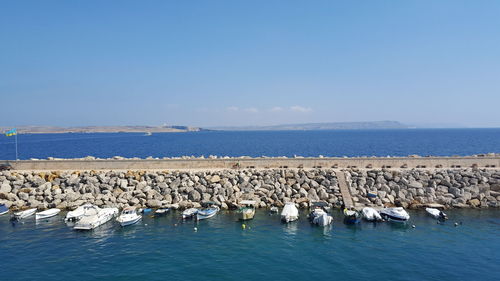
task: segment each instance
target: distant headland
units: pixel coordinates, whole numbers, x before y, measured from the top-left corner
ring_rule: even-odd
[[[406,125],[397,121],[368,121],[366,122],[336,122],[314,123],[288,124],[275,125],[265,126],[245,126],[223,127],[212,127],[209,129],[218,130],[231,130],[238,131],[261,130],[269,131],[292,130],[340,130],[375,129],[403,129],[414,128],[414,126]]]
[[[426,128],[466,128],[458,125],[448,126],[412,125],[402,123],[398,121],[368,121],[364,122],[332,122],[310,123],[281,124],[277,125],[232,126],[226,126],[200,127],[177,125],[172,125],[150,126],[144,125],[126,126],[74,126],[70,127],[50,126],[23,126],[17,127],[17,132],[21,134],[30,134],[71,133],[160,133],[183,132],[216,131],[293,131],[342,130],[364,130],[387,129],[403,129]],[[0,127],[1,133],[13,127]]]
[[[180,126],[82,126],[68,127],[46,126],[22,126],[17,128],[17,132],[21,134],[40,134],[63,133],[162,133],[185,132],[190,132],[205,131],[206,129],[196,127]],[[2,132],[10,128],[0,127]]]

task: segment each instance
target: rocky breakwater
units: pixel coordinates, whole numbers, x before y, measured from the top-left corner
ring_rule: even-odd
[[[49,208],[73,209],[87,202],[102,206],[110,206],[122,208],[128,206],[149,207],[153,208],[164,207],[182,208],[197,207],[204,201],[213,201],[225,208],[236,207],[237,201],[247,199],[256,200],[259,208],[273,205],[280,206],[289,201],[295,202],[306,208],[309,201],[324,200],[336,206],[343,204],[335,173],[331,170],[305,170],[275,169],[273,170],[227,170],[204,172],[170,172],[136,171],[120,172],[116,171],[56,172],[45,173],[5,171],[0,173],[0,203],[4,203],[13,209],[34,208],[44,209]]]
[[[425,170],[414,169],[410,170],[354,170],[346,171],[348,184],[350,184],[350,190],[355,206],[386,206],[397,205],[405,207],[416,208],[432,204],[440,204],[447,208],[454,207],[458,208],[477,207],[500,207],[500,170],[460,169],[436,170]]]

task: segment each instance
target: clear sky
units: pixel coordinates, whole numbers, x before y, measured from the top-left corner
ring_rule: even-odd
[[[0,0],[0,126],[41,125],[150,125],[173,124],[199,126],[264,125],[290,123],[392,120],[413,124],[459,124],[471,127],[500,127],[500,1],[421,0],[391,1],[277,1],[271,0],[255,1],[8,1]]]

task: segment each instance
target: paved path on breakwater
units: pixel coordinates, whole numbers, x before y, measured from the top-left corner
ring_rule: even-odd
[[[348,158],[232,158],[204,159],[197,158],[175,159],[74,159],[38,160],[0,161],[0,163],[9,163],[15,170],[191,170],[198,169],[202,170],[233,169],[274,169],[278,168],[297,169],[327,168],[336,169],[378,169],[382,168],[391,169],[406,169],[419,168],[424,169],[447,168],[493,168],[498,169],[500,165],[500,154],[490,156],[443,157],[370,157]]]
[[[341,171],[335,171],[338,181],[338,183],[341,193],[345,207],[349,209],[354,206],[352,198],[350,193],[345,174],[345,172]]]

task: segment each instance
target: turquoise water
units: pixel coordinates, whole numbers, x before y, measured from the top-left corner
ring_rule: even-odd
[[[341,223],[340,212],[334,212],[334,226],[326,228],[314,227],[306,220],[306,213],[302,213],[299,221],[287,225],[280,223],[278,214],[270,216],[263,210],[259,210],[254,220],[248,222],[243,230],[236,213],[223,211],[211,219],[197,223],[192,221],[183,223],[178,220],[180,213],[172,213],[162,218],[145,217],[138,225],[122,228],[112,221],[91,232],[75,232],[62,222],[63,214],[56,218],[35,224],[34,219],[12,225],[7,216],[0,217],[0,253],[2,280],[9,280],[358,280],[499,280],[500,242],[500,212],[496,210],[448,210],[450,220],[441,226],[422,212],[410,211],[411,221],[417,228],[397,226],[389,223],[375,224],[364,222],[356,226],[347,226]],[[454,227],[454,221],[462,221],[461,225]]]

